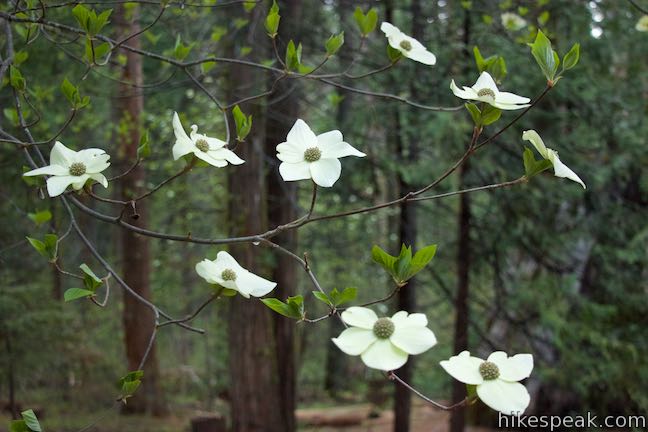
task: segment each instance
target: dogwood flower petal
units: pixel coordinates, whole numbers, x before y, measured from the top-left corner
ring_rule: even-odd
[[[518,354],[512,357],[501,351],[493,352],[488,358],[487,361],[494,363],[499,369],[499,379],[506,381],[517,382],[529,377],[533,368],[533,356],[530,354]]]
[[[64,146],[61,142],[57,141],[52,148],[50,155],[50,165],[32,170],[23,174],[25,176],[48,175],[53,177],[47,178],[47,189],[50,197],[54,197],[63,193],[68,186],[72,185],[73,189],[80,190],[90,178],[107,187],[108,183],[106,177],[99,173],[107,168],[111,164],[107,161],[111,158],[103,150],[94,148],[78,151],[74,151]]]
[[[47,187],[48,194],[51,198],[59,195],[63,193],[69,185],[73,184],[77,180],[75,176],[65,175],[61,176],[53,176],[47,179],[46,183]]]
[[[483,360],[470,355],[469,351],[464,351],[459,354],[460,355],[452,356],[449,360],[441,361],[440,364],[446,372],[459,381],[466,384],[479,385],[485,381],[479,372],[479,367],[483,361]]]
[[[50,165],[58,165],[62,166],[67,167],[76,161],[76,152],[68,148],[59,141],[56,141],[50,153]]]
[[[224,160],[234,165],[239,165],[244,163],[244,160],[240,159],[233,151],[223,148],[215,150],[210,150],[208,153],[209,156],[217,160]]]
[[[180,122],[178,115],[174,111],[173,120],[173,125],[176,141],[172,149],[174,161],[188,154],[192,153],[198,158],[216,167],[225,167],[228,163],[238,165],[245,162],[241,159],[230,150],[226,148],[226,142],[197,132],[198,126],[192,124],[190,133],[188,136]]]
[[[59,165],[49,165],[44,167],[38,168],[24,173],[23,176],[31,176],[46,175],[61,176],[65,176],[69,175],[69,169]]]
[[[209,283],[218,285],[238,291],[241,295],[248,299],[251,296],[260,297],[266,294],[276,287],[276,283],[265,279],[251,272],[244,268],[228,253],[224,251],[220,251],[217,255],[216,260],[212,261],[205,259],[196,265],[196,272]]]
[[[396,323],[393,335],[389,339],[393,344],[405,352],[412,355],[420,354],[426,351],[436,345],[437,340],[433,332],[428,328],[424,326],[412,326],[402,327],[397,324]]]
[[[466,100],[474,100],[484,102],[503,110],[514,110],[524,108],[529,106],[530,99],[507,92],[500,92],[497,87],[495,82],[492,77],[488,72],[484,71],[480,75],[475,84],[470,88],[464,86],[461,91],[452,79],[450,86],[453,93],[456,96]]]
[[[520,16],[514,13],[510,12],[506,12],[501,14],[501,22],[504,27],[509,30],[516,31],[520,30],[527,25],[527,21]]]
[[[642,32],[648,32],[648,15],[643,15],[637,22],[635,26],[635,30]]]
[[[97,173],[93,174],[89,174],[88,177],[94,180],[105,188],[109,187],[108,186],[108,181],[104,175],[100,173]]]
[[[194,152],[195,156],[213,166],[218,167],[223,167],[227,166],[227,161],[223,159],[216,159],[213,157],[208,153],[200,152]]]
[[[296,163],[304,161],[304,151],[299,149],[294,145],[287,142],[278,144],[276,148],[278,153],[277,155],[278,159],[284,162],[292,163]]]
[[[361,355],[361,359],[368,367],[380,370],[387,371],[398,369],[406,363],[408,358],[408,354],[397,347],[388,340],[386,339],[379,339],[368,347]]]
[[[279,169],[280,173],[282,177],[285,181],[292,181],[308,179],[312,178],[310,168],[310,164],[305,161],[294,163],[290,163],[284,162],[280,164]]]
[[[343,141],[341,131],[335,130],[324,133],[317,136],[318,142],[318,146],[321,150],[322,154],[322,159],[336,158],[337,159],[343,157],[352,156],[363,157],[367,155],[359,151],[349,144]]]
[[[373,331],[357,327],[351,327],[344,330],[337,338],[333,338],[332,340],[340,350],[349,355],[356,356],[361,354],[373,343],[378,340]]]
[[[337,159],[321,159],[309,164],[310,171],[313,181],[318,185],[324,187],[332,187],[335,182],[340,178],[341,172],[341,162]]]
[[[430,52],[417,40],[405,34],[392,24],[384,21],[381,25],[381,29],[387,38],[390,46],[395,49],[401,52],[403,56],[427,65],[434,65],[436,62],[436,56]]]
[[[311,179],[318,185],[324,187],[330,187],[339,179],[341,172],[341,165],[337,158],[349,156],[362,157],[366,155],[344,141],[341,132],[337,130],[330,131],[316,136],[303,120],[298,119],[289,132],[286,141],[277,145],[278,159],[282,161],[279,168],[279,172],[285,181],[293,181],[307,179]]]
[[[342,320],[347,324],[351,326],[372,330],[374,325],[378,318],[374,311],[368,308],[355,306],[352,306],[345,310],[341,315]]]
[[[509,382],[498,379],[493,380],[485,380],[482,384],[478,385],[476,390],[477,394],[482,401],[491,408],[506,415],[518,415],[524,413],[530,402],[530,396],[525,386],[517,382]]]
[[[532,144],[544,159],[548,160],[552,163],[554,170],[554,176],[562,178],[566,178],[580,184],[586,190],[586,186],[577,174],[563,163],[560,160],[556,151],[546,147],[543,140],[535,130],[528,130],[523,132],[522,139],[531,142]]]
[[[293,126],[289,132],[287,136],[287,141],[304,152],[308,148],[317,146],[317,137],[306,123],[302,119],[298,119]]]
[[[240,293],[246,292],[255,297],[261,297],[267,294],[275,288],[277,284],[276,283],[265,279],[249,271],[246,270],[237,274],[237,278],[235,282]]]

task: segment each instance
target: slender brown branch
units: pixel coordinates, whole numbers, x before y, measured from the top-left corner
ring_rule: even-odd
[[[391,370],[387,375],[389,379],[397,382],[425,401],[438,408],[442,410],[449,411],[462,407],[470,403],[474,400],[470,398],[466,398],[459,402],[449,406],[444,405],[431,399],[404,381],[399,377]]]

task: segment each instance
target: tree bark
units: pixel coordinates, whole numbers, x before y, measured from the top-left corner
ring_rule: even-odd
[[[124,294],[123,324],[128,371],[137,370],[148,346],[151,335],[155,327],[155,318],[152,310],[127,293]],[[125,83],[120,83],[116,108],[122,126],[120,155],[124,169],[136,159],[141,133],[141,119],[145,102],[140,90]],[[125,282],[144,298],[151,298],[151,293],[149,277],[150,271],[150,255],[148,238],[136,234],[129,230],[122,230],[122,245],[123,275]],[[123,408],[123,413],[140,413],[149,412],[155,415],[166,415],[166,407],[159,386],[159,371],[154,343],[143,367],[145,375],[141,387]],[[143,82],[142,55],[123,50],[122,54],[126,56],[126,63],[121,72],[121,81],[140,86]],[[140,30],[138,6],[127,10],[121,6],[116,9],[115,20],[121,38]],[[145,171],[140,165],[121,181],[123,199],[128,199],[141,193],[141,188],[145,181]],[[148,219],[148,209],[145,202],[139,202],[130,222],[138,226],[146,227]],[[129,40],[129,45],[135,48],[140,48],[139,36]]]
[[[469,325],[469,291],[471,258],[470,253],[471,244],[470,239],[471,210],[469,194],[461,194],[460,199],[458,221],[457,282],[457,292],[455,305],[454,353],[457,354],[468,349]],[[465,427],[465,407],[452,411],[450,422],[450,432],[462,432]],[[463,41],[467,66],[470,64],[470,14],[465,10],[464,15],[464,22]],[[459,402],[466,397],[466,385],[456,380],[453,383],[452,399],[453,403]],[[459,169],[459,189],[465,188],[466,178],[470,168],[468,159]]]
[[[279,162],[276,156],[276,145],[285,141],[288,132],[299,115],[299,91],[293,88],[296,83],[284,80],[277,84],[275,94],[288,95],[276,103],[267,105],[266,120],[266,148],[267,160],[272,162],[266,178],[268,186],[268,225],[272,227],[292,221],[297,217],[296,205],[297,201],[297,182],[284,182],[278,171]],[[295,325],[294,321],[277,314],[273,314],[279,387],[282,422],[286,432],[293,432],[296,428],[295,413],[296,405],[296,366],[294,333]],[[293,259],[283,254],[278,254],[274,260],[273,279],[278,284],[273,296],[282,299],[295,295],[297,288],[297,273],[299,266]],[[300,28],[302,9],[300,0],[286,0],[278,3],[285,16],[281,27],[282,39],[299,41],[301,35]],[[273,241],[293,251],[297,243],[297,230],[290,230],[276,237]],[[271,76],[271,81],[267,85],[272,85],[275,78]]]
[[[231,407],[232,432],[283,432],[288,430],[285,416],[286,402],[282,400],[282,387],[287,383],[279,383],[274,321],[270,310],[260,302],[248,300],[238,295],[231,298],[229,314],[229,344],[230,384],[229,391]],[[265,108],[260,105],[246,104],[240,108],[247,114],[252,114],[254,119],[252,130],[245,143],[239,144],[235,151],[246,163],[228,169],[230,234],[235,236],[262,232],[267,229],[267,197],[265,169]],[[264,277],[271,278],[269,267],[262,264],[261,254],[268,251],[250,244],[238,244],[230,248],[232,254],[242,266]],[[250,83],[260,82],[258,72],[244,66],[232,65],[229,70],[230,101],[244,96],[237,94],[237,88],[245,88],[245,94],[257,91]],[[262,8],[255,8],[248,30],[247,38],[244,42],[260,51],[268,36],[263,33]],[[234,141],[237,132],[231,123],[231,133]],[[252,55],[262,55],[256,52]]]
[[[394,398],[394,432],[405,432],[410,430],[411,406],[411,392],[403,386],[396,384]],[[419,150],[416,137],[405,144],[401,122],[399,105],[395,105],[394,114],[394,137],[398,155],[404,166],[415,162],[419,156]],[[399,223],[399,243],[415,247],[417,236],[417,225],[416,208],[414,203],[403,203],[400,207]],[[416,307],[416,294],[417,283],[416,279],[411,279],[405,287],[399,291],[397,298],[398,310],[413,312]],[[418,40],[423,40],[423,29],[421,3],[417,0],[413,0],[410,7],[412,19],[411,35]],[[412,357],[408,362],[396,372],[406,382],[411,382],[413,377],[414,361]],[[402,172],[398,172],[398,196],[402,196],[411,190],[412,186],[404,176]],[[412,80],[410,92],[414,94],[417,90]],[[390,10],[389,16],[394,13]]]

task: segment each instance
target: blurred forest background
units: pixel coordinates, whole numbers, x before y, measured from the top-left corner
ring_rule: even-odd
[[[527,384],[533,399],[528,414],[648,414],[647,324],[648,198],[648,33],[634,29],[643,13],[629,2],[608,0],[396,1],[280,0],[281,20],[277,42],[281,58],[290,39],[303,43],[303,64],[317,66],[329,35],[345,31],[345,46],[317,72],[342,72],[354,57],[353,74],[388,65],[385,37],[378,29],[368,36],[359,53],[360,34],[352,16],[355,8],[376,9],[380,21],[390,21],[422,42],[439,59],[433,68],[403,58],[393,69],[358,80],[339,78],[333,81],[355,88],[393,94],[427,105],[461,106],[449,89],[450,80],[470,86],[478,75],[472,50],[505,57],[508,73],[500,88],[533,98],[546,86],[527,45],[540,27],[562,55],[577,41],[581,44],[581,62],[529,113],[434,190],[439,193],[515,179],[523,174],[521,131],[535,128],[589,188],[546,174],[510,188],[393,207],[371,213],[315,223],[277,239],[308,257],[325,289],[358,287],[358,301],[374,300],[390,292],[389,279],[370,258],[374,243],[395,254],[403,242],[419,247],[438,244],[436,259],[398,296],[375,309],[386,314],[399,309],[426,313],[439,345],[411,361],[410,382],[430,397],[449,401],[462,395],[437,363],[466,347],[482,357],[494,350],[533,353],[537,365]],[[207,331],[202,336],[172,325],[159,330],[154,353],[147,362],[143,387],[124,410],[115,406],[118,379],[137,365],[150,327],[150,312],[127,298],[113,279],[108,304],[102,309],[88,301],[62,302],[62,292],[78,283],[50,266],[24,239],[67,230],[70,221],[59,199],[44,199],[21,178],[24,156],[13,143],[0,146],[0,405],[0,431],[8,424],[12,410],[35,408],[46,431],[76,431],[99,418],[92,431],[188,431],[190,418],[212,414],[231,416],[235,430],[346,430],[311,426],[308,419],[332,416],[333,407],[348,407],[337,423],[353,422],[358,413],[384,416],[396,407],[396,429],[411,430],[450,430],[448,416],[419,426],[406,401],[413,396],[339,351],[329,340],[342,330],[338,320],[297,324],[268,310],[260,302],[228,297],[211,303],[191,324]],[[195,168],[143,202],[138,223],[159,231],[213,238],[260,232],[304,214],[310,202],[309,182],[285,183],[279,178],[275,150],[297,117],[305,120],[318,133],[339,128],[347,141],[369,157],[343,161],[342,177],[332,189],[320,190],[315,214],[325,214],[383,202],[428,184],[463,154],[473,126],[466,110],[440,112],[421,109],[392,99],[369,96],[316,80],[288,79],[279,81],[269,96],[240,104],[253,118],[252,133],[236,150],[247,164],[223,168]],[[223,115],[180,67],[119,49],[106,65],[89,68],[84,60],[84,38],[51,27],[0,19],[2,60],[12,42],[27,86],[26,119],[37,142],[54,136],[69,118],[69,105],[59,89],[65,77],[91,98],[58,139],[72,148],[100,147],[112,155],[109,178],[132,166],[141,131],[148,130],[151,153],[132,174],[99,194],[119,198],[152,187],[184,166],[171,158],[173,111],[210,136],[225,138]],[[279,66],[263,24],[270,2],[245,3],[171,1],[162,16],[159,2],[93,1],[89,8],[114,11],[102,33],[118,40],[158,21],[127,44],[172,57],[185,54],[187,61],[212,55]],[[138,290],[176,318],[192,313],[214,290],[195,273],[194,264],[223,248],[143,238],[74,210],[80,225],[99,250]],[[258,245],[229,248],[250,269],[280,283],[273,297],[303,293],[309,318],[325,314],[327,309],[309,294],[313,287],[298,264]],[[264,70],[218,62],[191,68],[198,80],[226,105],[272,88],[276,76]],[[102,276],[106,273],[73,233],[61,244],[59,265],[72,272],[85,262]],[[478,426],[493,427],[496,417],[480,403],[452,414],[452,431]],[[22,140],[11,85],[0,88],[1,128]],[[47,9],[46,19],[78,28],[70,9],[78,2],[61,2]],[[4,14],[25,8],[25,17],[40,17],[40,2],[7,2],[0,9]],[[527,22],[520,30],[501,23],[501,13],[514,11]],[[80,195],[79,200],[94,209],[114,215],[116,207]],[[518,113],[503,112],[502,120],[484,131],[488,137]]]

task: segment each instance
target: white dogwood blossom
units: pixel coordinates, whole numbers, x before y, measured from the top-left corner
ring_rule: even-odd
[[[648,15],[643,15],[637,22],[635,26],[635,30],[642,32],[648,32]]]
[[[386,36],[391,47],[401,52],[403,56],[427,65],[434,65],[436,62],[436,58],[434,54],[430,52],[417,40],[400,31],[397,27],[387,22],[383,22],[380,28]]]
[[[463,86],[460,90],[452,79],[450,87],[455,96],[467,100],[472,100],[484,102],[503,110],[515,110],[524,108],[529,106],[530,99],[512,93],[499,91],[494,80],[488,72],[482,72],[477,81],[472,87]]]
[[[265,279],[252,273],[241,266],[238,263],[230,254],[224,251],[220,251],[217,255],[216,260],[211,260],[205,259],[194,266],[197,273],[210,284],[216,284],[226,288],[234,290],[238,292],[243,296],[247,298],[251,296],[256,297],[261,297],[269,293],[276,285],[276,283]]]
[[[528,130],[523,132],[522,136],[523,140],[530,141],[543,158],[550,161],[552,163],[554,170],[554,175],[557,177],[566,178],[580,184],[585,189],[586,187],[584,183],[577,174],[559,160],[557,151],[547,148],[538,133],[534,130]]]
[[[341,164],[339,158],[350,156],[364,157],[366,155],[343,141],[342,133],[336,129],[316,136],[307,124],[303,120],[298,119],[287,135],[286,141],[277,145],[278,159],[282,161],[278,170],[285,181],[293,181],[307,179],[311,179],[318,185],[324,187],[331,187],[339,178],[341,174]]]
[[[435,345],[437,341],[433,332],[427,328],[428,321],[425,315],[420,313],[409,314],[404,311],[399,311],[390,318],[380,318],[370,309],[363,307],[350,307],[341,314],[343,321],[350,326],[337,337],[331,340],[345,353],[354,356],[360,355],[362,360],[368,367],[385,371],[391,371],[399,368],[407,362],[409,355],[421,354]]]
[[[501,22],[503,26],[507,29],[512,31],[516,31],[520,30],[527,25],[527,21],[520,16],[514,13],[510,12],[506,12],[501,14]]]
[[[506,415],[519,415],[523,413],[530,403],[530,396],[526,388],[518,382],[529,377],[533,368],[533,358],[531,354],[520,354],[510,357],[504,352],[498,351],[491,354],[486,361],[470,355],[469,351],[463,351],[459,355],[451,357],[449,360],[441,361],[440,365],[453,377],[463,383],[476,386],[477,395],[489,407]]]
[[[187,135],[181,124],[177,113],[174,112],[173,119],[173,125],[176,141],[172,149],[174,161],[187,154],[192,153],[198,158],[215,167],[223,167],[230,163],[234,165],[239,165],[245,163],[235,153],[225,147],[226,143],[216,138],[212,138],[202,134],[197,133],[198,126],[192,124],[190,136]]]
[[[46,182],[48,193],[50,197],[55,197],[63,193],[70,184],[76,190],[80,190],[90,178],[107,188],[108,182],[105,176],[101,172],[108,168],[110,156],[103,150],[97,148],[93,148],[76,151],[71,150],[57,140],[50,153],[50,165],[27,172],[22,175],[27,176],[50,175]]]

